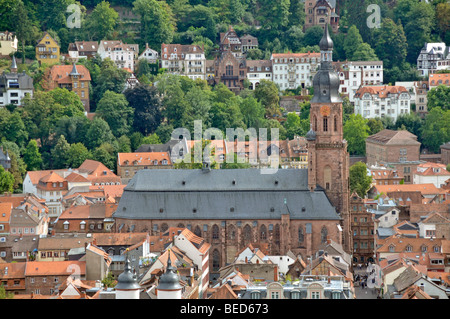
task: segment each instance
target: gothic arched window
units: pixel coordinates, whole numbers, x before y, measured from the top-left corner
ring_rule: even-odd
[[[316,131],[317,131],[317,118],[314,114],[313,119],[313,130]]]
[[[304,235],[302,226],[299,226],[298,231],[298,241],[299,243],[303,243],[304,239]]]
[[[321,243],[325,243],[327,241],[328,233],[327,228],[324,226],[323,225],[321,232]]]
[[[168,230],[168,225],[165,223],[164,222],[161,226],[161,232],[163,233]]]
[[[337,132],[338,131],[337,126],[337,116],[334,116],[334,131]]]
[[[323,131],[326,132],[328,131],[328,117],[325,116],[323,119]]]
[[[243,238],[245,243],[249,243],[253,241],[252,238],[252,232],[251,228],[248,224],[244,227],[243,232]]]
[[[234,226],[232,225],[230,225],[227,230],[228,235],[228,239],[234,241],[236,237],[236,231]]]
[[[267,230],[265,225],[262,225],[260,228],[260,240],[266,240],[267,238]]]
[[[212,230],[212,239],[219,239],[219,227],[217,225],[213,225]]]
[[[233,66],[231,65],[227,65],[226,68],[226,75],[233,75]]]

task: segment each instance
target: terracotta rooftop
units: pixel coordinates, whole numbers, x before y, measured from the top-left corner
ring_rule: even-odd
[[[69,75],[72,71],[73,67],[73,65],[54,65],[50,70],[49,76],[52,81],[59,83],[72,83],[72,81]],[[91,81],[91,78],[90,73],[87,68],[83,65],[76,65],[76,69],[77,71],[80,75],[79,80],[82,81]]]
[[[388,185],[375,185],[374,187],[378,193],[383,193],[385,194],[393,192],[409,192],[418,191],[422,193],[422,195],[434,195],[444,193],[445,191],[436,187],[433,183],[427,183],[423,184],[410,184]]]
[[[171,164],[170,156],[168,152],[144,152],[140,153],[118,153],[118,166],[135,166],[133,165],[141,166],[148,166],[155,165],[154,162],[157,161],[158,165],[162,165],[162,161],[165,160],[167,161],[167,165]]]
[[[2,223],[9,222],[10,220],[10,218],[13,207],[13,204],[9,202],[5,202],[7,203],[0,203],[0,222],[4,222]]]
[[[424,176],[449,176],[450,178],[450,172],[446,170],[446,165],[439,163],[429,162],[425,162],[427,163],[420,164],[418,165],[416,170],[413,174]]]
[[[27,276],[45,276],[54,275],[63,276],[67,275],[68,276],[72,275],[77,270],[82,277],[86,274],[86,262],[80,261],[54,261],[50,262],[44,261],[33,261],[31,262],[27,262],[25,274]]]
[[[394,86],[384,85],[382,86],[364,86],[359,88],[356,92],[354,96],[356,98],[361,98],[365,95],[364,94],[368,93],[371,95],[378,95],[379,98],[386,98],[391,94],[408,93],[408,91],[405,87],[401,86]]]
[[[450,86],[450,75],[449,73],[439,74],[441,73],[436,73],[434,74],[430,74],[429,77],[429,85],[432,86],[437,86],[442,84],[443,85]]]

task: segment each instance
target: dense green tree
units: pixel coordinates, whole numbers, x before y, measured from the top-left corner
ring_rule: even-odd
[[[323,30],[321,26],[312,26],[314,27],[309,27],[305,32],[305,34],[303,40],[303,44],[306,46],[313,46],[318,44],[323,36],[324,31]]]
[[[122,135],[128,134],[132,126],[134,115],[134,109],[130,107],[128,101],[122,93],[117,93],[110,91],[106,91],[103,96],[100,100],[97,105],[96,112],[96,116],[98,116],[105,120],[108,124],[114,136],[118,137]]]
[[[174,128],[173,126],[163,122],[158,127],[155,132],[159,137],[162,143],[167,143],[170,139],[171,141],[173,130],[174,132]]]
[[[4,169],[2,165],[0,165],[0,191],[3,195],[4,192],[11,192],[11,194],[14,190],[14,182],[15,184],[14,176],[9,172]]]
[[[343,130],[344,139],[348,142],[348,151],[350,155],[365,155],[365,141],[369,134],[369,129],[367,125],[366,120],[359,114],[351,114],[348,119],[344,125]]]
[[[53,163],[52,167],[58,169],[66,168],[67,162],[69,158],[68,157],[69,152],[70,148],[70,145],[65,138],[64,135],[60,135],[60,136],[57,140],[56,144],[52,150],[51,151]]]
[[[84,116],[84,107],[76,93],[69,91],[66,89],[57,88],[47,92],[41,91],[36,91],[33,96],[33,98],[28,97],[28,96],[22,99],[23,108],[22,109],[22,118],[30,138],[35,139],[40,139],[41,147],[47,147],[50,143],[50,139],[55,130],[57,122],[63,117]]]
[[[375,29],[375,45],[374,49],[376,54],[384,63],[384,68],[391,68],[396,65],[401,65],[405,60],[407,53],[407,46],[408,46],[405,34],[402,25],[397,25],[392,19],[384,18],[379,29]]]
[[[428,91],[427,96],[427,105],[428,111],[429,111],[435,107],[439,107],[443,110],[450,110],[450,86],[442,84]]]
[[[357,162],[351,166],[349,170],[349,178],[350,190],[352,193],[355,192],[362,198],[364,198],[369,190],[372,182],[372,177],[368,173],[367,168],[365,163],[361,162]]]
[[[258,101],[254,96],[245,97],[239,105],[240,109],[246,128],[253,128],[257,130],[261,125],[264,121],[265,110],[260,101]]]
[[[130,106],[134,109],[134,114],[133,127],[135,131],[138,131],[145,135],[152,133],[160,124],[163,118],[161,107],[161,99],[158,93],[158,89],[154,86],[142,85],[137,86],[126,90],[124,94]]]
[[[415,113],[411,113],[407,114],[399,115],[396,120],[395,124],[395,128],[398,129],[405,129],[411,133],[417,136],[419,141],[421,141],[421,129],[423,125],[423,120],[420,116]]]
[[[266,28],[274,30],[280,30],[288,25],[289,21],[290,11],[289,13],[290,5],[290,0],[280,0],[276,1],[268,0],[259,0],[259,7],[257,20],[261,21],[261,24]]]
[[[102,163],[111,170],[115,172],[117,160],[117,152],[114,148],[110,143],[102,143],[101,145],[96,148],[92,151],[92,159],[98,161]]]
[[[101,118],[95,117],[92,121],[86,133],[85,140],[85,144],[91,151],[98,147],[104,143],[108,143],[113,144],[116,140],[107,122]]]
[[[86,147],[83,143],[75,143],[70,145],[70,148],[68,152],[68,156],[67,167],[72,168],[77,168],[87,159],[91,159],[93,158],[91,153]]]
[[[42,160],[36,140],[30,140],[23,154],[23,159],[27,166],[27,170],[31,171],[40,170],[42,165]]]
[[[121,136],[117,139],[118,147],[118,152],[124,153],[128,153],[132,152],[131,147],[131,141],[129,137],[125,135],[122,136]]]
[[[14,26],[8,30],[15,30],[18,40],[21,44],[22,48],[22,63],[25,63],[25,43],[33,41],[38,31],[37,27],[29,17],[29,13],[22,0],[17,0],[13,6],[11,12],[6,13],[7,18],[10,14]],[[10,5],[10,3],[7,3],[9,1],[2,1],[6,2],[5,5]],[[3,14],[1,20],[3,19]]]
[[[425,117],[424,123],[422,127],[422,143],[425,148],[432,152],[439,153],[440,147],[443,144],[450,141],[450,110],[445,111],[438,107],[433,107]]]
[[[61,117],[56,124],[55,131],[55,136],[63,135],[68,143],[72,144],[85,141],[85,136],[90,124],[90,120],[84,115],[79,115],[71,117],[65,116]]]
[[[20,147],[24,147],[28,139],[28,133],[20,115],[17,111],[13,112],[12,113],[5,108],[1,108],[0,111],[0,140],[3,136],[7,140],[16,143]]]
[[[133,4],[133,11],[140,16],[140,38],[143,43],[148,43],[150,47],[156,48],[160,48],[162,43],[171,43],[172,41],[176,26],[175,20],[173,16],[173,13],[170,7],[165,1],[149,0],[136,0]]]
[[[358,28],[354,25],[352,25],[349,29],[345,38],[343,45],[344,45],[344,49],[347,59],[352,60],[353,56],[355,52],[361,44],[365,43],[364,42],[359,32]]]
[[[95,106],[101,98],[106,91],[111,91],[117,93],[122,93],[125,88],[125,82],[129,74],[126,70],[117,67],[113,61],[107,58],[101,62],[100,71],[96,79],[93,95],[93,101]]]
[[[106,1],[103,1],[96,5],[96,6],[92,12],[87,16],[84,26],[84,30],[86,35],[90,40],[97,41],[109,38],[111,34],[114,30],[119,21],[119,15],[114,9],[110,7],[110,3]]]
[[[383,123],[380,118],[371,118],[367,120],[367,125],[369,129],[368,132],[369,135],[373,135],[383,130],[384,128]]]
[[[271,81],[265,80],[261,80],[259,85],[255,88],[254,94],[255,98],[260,102],[264,108],[266,113],[265,112],[266,117],[271,117],[275,116],[280,115],[279,99],[279,92],[277,87],[275,83]]]
[[[375,52],[368,43],[361,43],[356,49],[353,54],[350,60],[357,61],[373,61],[378,60],[378,58],[375,53]]]

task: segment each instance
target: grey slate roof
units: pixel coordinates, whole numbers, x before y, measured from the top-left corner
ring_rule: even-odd
[[[171,169],[139,170],[125,188],[117,209],[113,218],[137,219],[280,219],[282,214],[290,213],[290,219],[321,220],[341,220],[323,191],[309,192],[307,185],[307,170],[295,169],[280,169],[274,174],[261,174],[260,169],[227,169],[204,172],[200,169]]]

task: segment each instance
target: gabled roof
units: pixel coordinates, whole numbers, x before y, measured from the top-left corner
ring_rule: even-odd
[[[419,192],[423,195],[432,195],[439,194],[443,193],[443,190],[439,189],[432,183],[425,183],[423,184],[410,184],[388,185],[376,185],[372,187],[378,192],[376,193],[382,193],[386,194],[394,192],[415,192],[413,191]]]
[[[166,160],[168,165],[172,164],[170,156],[168,152],[145,152],[139,153],[136,152],[132,153],[118,153],[118,166],[131,166],[135,165],[140,166],[148,166],[155,165],[154,162],[157,161],[157,165],[161,165],[162,160]]]
[[[1,203],[0,201],[0,222],[5,223],[5,222],[9,222],[10,220],[11,213],[13,208],[13,204],[9,202]]]
[[[409,93],[408,92],[408,91],[405,87],[401,86],[396,86],[385,85],[381,86],[364,86],[359,88],[356,92],[354,96],[355,100],[357,98],[361,98],[367,93],[371,95],[376,95],[380,98],[386,98],[391,94]]]
[[[50,262],[44,261],[33,261],[31,262],[27,262],[25,274],[27,276],[47,276],[51,275],[56,276],[68,276],[73,275],[74,268],[75,269],[79,270],[79,274],[83,277],[86,273],[86,262],[82,261],[54,261]]]
[[[50,69],[49,74],[49,79],[60,84],[65,83],[72,83],[70,76],[74,68],[75,63],[72,65],[55,65]],[[77,75],[80,75],[79,78],[80,81],[91,81],[90,71],[83,65],[76,65],[75,68],[77,72]]]
[[[420,145],[421,143],[417,141],[417,136],[405,130],[400,130],[396,131],[387,129],[385,129],[375,134],[367,137],[366,142],[371,142],[379,144],[392,145]]]
[[[59,175],[52,171],[48,174],[39,179],[40,182],[49,183],[54,183],[65,182],[65,179],[63,178]]]

